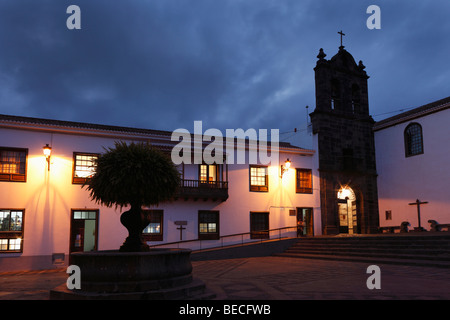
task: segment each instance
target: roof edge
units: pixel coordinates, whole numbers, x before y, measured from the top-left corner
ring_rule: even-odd
[[[172,144],[177,142],[171,141],[172,133],[174,132],[169,131],[118,126],[80,122],[50,119],[31,117],[0,114],[0,127],[2,123],[8,125],[9,128],[26,127],[30,130],[59,131],[63,133],[93,135],[97,134],[104,135],[109,135],[113,134],[126,136],[127,139],[147,139],[145,136],[149,138],[155,138],[164,140]],[[313,154],[315,151],[292,145],[287,142],[279,142],[279,149],[285,152],[298,153]],[[270,145],[270,140],[266,142]]]
[[[374,125],[374,131],[380,130],[405,122],[431,114],[437,112],[450,108],[450,96],[427,104],[399,114],[376,122]]]

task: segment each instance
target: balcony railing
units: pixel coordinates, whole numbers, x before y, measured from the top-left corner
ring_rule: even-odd
[[[195,180],[191,180],[181,179],[180,185],[177,196],[179,198],[192,199],[196,200],[201,199],[207,200],[208,199],[224,201],[228,199],[228,181],[213,181]]]

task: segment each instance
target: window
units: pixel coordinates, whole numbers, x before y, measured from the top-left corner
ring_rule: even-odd
[[[339,81],[335,79],[334,78],[331,82],[331,109],[334,110],[340,109],[340,88]]]
[[[312,194],[313,193],[312,186],[312,170],[310,169],[296,169],[296,192],[299,193],[308,193]]]
[[[250,228],[251,236],[250,234],[251,239],[268,239],[269,237],[269,212],[250,212]]]
[[[24,210],[16,210],[4,209],[0,211],[0,252],[22,252],[23,242],[23,228]]]
[[[390,210],[386,210],[385,213],[385,220],[392,220],[392,211]]]
[[[219,227],[219,211],[210,211],[200,210],[198,214],[198,238],[202,240],[216,240],[220,238]]]
[[[96,161],[98,158],[98,154],[82,153],[74,153],[73,179],[72,184],[82,184],[84,183],[95,174],[96,166]]]
[[[202,164],[200,167],[199,178],[200,182],[205,183],[213,182],[218,181],[218,177],[219,167],[216,165],[211,165]]]
[[[143,237],[145,241],[163,241],[163,210],[144,210],[148,217],[149,224],[147,226],[143,231]]]
[[[354,84],[353,83],[352,90],[352,113],[356,113],[360,112],[360,90],[358,85]]]
[[[26,164],[28,149],[8,148],[0,148],[0,181],[5,181],[26,182]]]
[[[423,144],[422,127],[417,123],[410,123],[406,128],[404,132],[405,150],[405,156],[408,157],[424,153],[423,148]]]
[[[258,191],[267,192],[268,190],[268,167],[266,166],[250,166],[250,191]]]

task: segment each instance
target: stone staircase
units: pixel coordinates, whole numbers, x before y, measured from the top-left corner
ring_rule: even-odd
[[[321,259],[362,262],[398,264],[403,265],[430,266],[435,267],[450,268],[450,233],[445,232],[433,233],[415,233],[384,235],[386,234],[374,235],[336,236],[325,236],[310,238],[301,238],[289,248],[283,252],[274,255],[278,256],[313,259]]]

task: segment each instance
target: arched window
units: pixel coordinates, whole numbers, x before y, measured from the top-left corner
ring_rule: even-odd
[[[408,157],[424,153],[423,144],[422,128],[420,124],[416,123],[410,123],[406,128],[404,132],[405,150],[405,156]]]
[[[360,110],[360,89],[358,85],[354,84],[352,86],[352,113],[358,113]]]
[[[340,88],[339,81],[335,79],[334,78],[331,82],[331,109],[333,110],[340,109]]]

